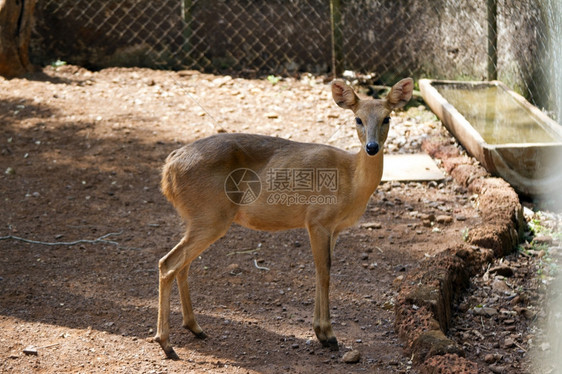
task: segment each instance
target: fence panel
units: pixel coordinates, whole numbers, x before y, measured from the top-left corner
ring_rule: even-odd
[[[485,79],[497,73],[498,77],[540,106],[561,110],[560,89],[544,88],[553,78],[561,74],[555,66],[560,63],[560,27],[560,6],[556,0],[482,0],[478,1],[448,0],[125,0],[44,0],[37,3],[36,23],[31,45],[31,58],[37,64],[47,64],[57,59],[95,69],[111,66],[139,66],[172,69],[197,69],[215,73],[290,74],[301,72],[333,73],[333,65],[349,70],[372,74],[378,83],[389,84],[406,75],[453,79]],[[337,9],[336,17],[332,18],[331,10]],[[491,39],[493,29],[498,35]]]

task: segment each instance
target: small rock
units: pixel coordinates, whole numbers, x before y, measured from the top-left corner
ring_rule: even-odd
[[[490,371],[491,371],[496,374],[501,374],[506,372],[506,368],[503,366],[490,365],[489,367]]]
[[[361,228],[370,229],[381,229],[382,227],[382,223],[378,222],[368,222],[360,225]]]
[[[280,116],[276,113],[272,112],[269,113],[267,113],[266,116],[268,119],[276,119]]]
[[[223,86],[227,83],[233,80],[234,79],[230,76],[227,75],[222,77],[217,78],[212,81],[212,84],[218,87],[222,87]]]
[[[455,217],[457,221],[462,222],[467,220],[467,217],[463,215],[459,215]]]
[[[522,308],[524,309],[520,312],[526,319],[531,320],[535,319],[536,313],[526,308]]]
[[[8,175],[14,175],[16,173],[14,168],[10,167],[9,167],[5,170],[5,174]]]
[[[510,338],[505,338],[503,346],[506,348],[511,348],[515,346],[515,344],[514,340]]]
[[[521,301],[521,297],[518,295],[514,297],[510,302],[511,305],[516,305]]]
[[[361,357],[360,352],[357,350],[353,350],[344,354],[342,358],[342,361],[345,363],[351,364],[359,362],[359,361]]]
[[[496,360],[493,354],[486,354],[484,358],[484,361],[488,364],[494,363]]]
[[[422,223],[423,226],[426,227],[431,227],[431,221],[429,220],[423,220]]]
[[[502,265],[491,268],[489,271],[490,274],[494,274],[506,277],[511,277],[514,275],[514,271],[511,267],[503,265]]]
[[[441,224],[449,224],[453,222],[453,218],[451,216],[445,215],[440,215],[436,217],[436,221]]]
[[[291,348],[294,349],[298,349],[299,348],[299,344],[295,343],[293,344],[292,344]]]
[[[368,260],[369,256],[368,253],[361,253],[360,257],[362,261],[363,260]]]
[[[492,283],[492,289],[496,290],[494,291],[505,292],[509,292],[512,290],[511,289],[506,283],[506,282],[500,279],[495,279]]]
[[[489,307],[475,307],[473,308],[474,314],[484,316],[490,317],[495,315],[498,313],[497,309]]]
[[[23,351],[24,354],[29,355],[38,355],[38,353],[37,349],[33,346],[27,346]]]
[[[401,275],[397,277],[393,280],[393,284],[396,286],[400,285],[402,282],[404,278],[404,277],[405,276]]]
[[[513,309],[514,309],[514,311],[521,315],[525,315],[528,311],[528,309],[524,307],[515,306]]]
[[[551,245],[553,241],[553,239],[551,236],[547,235],[538,235],[533,238],[533,244],[542,245]]]
[[[242,271],[242,270],[238,264],[234,263],[235,264],[230,264],[226,269],[229,274],[232,275],[237,275],[241,273]]]
[[[391,301],[385,301],[382,306],[382,308],[386,310],[390,310],[394,309],[394,303]]]
[[[423,221],[427,220],[431,221],[435,221],[436,218],[434,214],[420,214],[419,218]]]

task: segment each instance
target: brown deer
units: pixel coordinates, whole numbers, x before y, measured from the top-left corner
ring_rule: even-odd
[[[371,195],[379,184],[383,173],[383,146],[389,130],[389,115],[395,109],[403,107],[410,99],[413,91],[413,80],[407,77],[394,85],[385,99],[360,99],[353,90],[341,80],[334,80],[331,86],[333,98],[339,107],[352,110],[355,115],[357,132],[362,148],[356,155],[328,145],[295,142],[275,137],[247,134],[219,134],[196,141],[172,152],[164,165],[161,186],[163,193],[186,222],[186,232],[182,240],[159,261],[159,301],[157,333],[154,339],[160,344],[168,358],[179,359],[169,341],[170,296],[173,280],[176,279],[180,294],[184,327],[200,338],[207,337],[194,317],[188,283],[188,273],[191,262],[214,242],[225,234],[233,222],[252,229],[274,231],[305,227],[308,231],[316,272],[316,289],[313,328],[322,345],[337,351],[338,343],[331,325],[329,306],[329,291],[331,256],[338,234],[355,223],[363,213]]]

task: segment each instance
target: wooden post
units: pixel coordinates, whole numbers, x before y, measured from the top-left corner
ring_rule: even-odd
[[[343,47],[342,49],[343,41],[342,31],[341,16],[341,7],[340,0],[330,0],[331,31],[332,33],[332,73],[334,79],[342,75],[343,69]]]
[[[11,77],[22,75],[33,70],[33,68],[29,60],[29,44],[31,32],[31,27],[36,0],[0,0],[0,75]]]
[[[497,0],[487,0],[487,18],[488,30],[487,34],[488,44],[488,80],[497,80]]]

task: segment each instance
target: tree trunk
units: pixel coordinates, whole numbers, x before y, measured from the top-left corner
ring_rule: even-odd
[[[29,60],[29,42],[34,11],[36,0],[0,0],[0,75],[10,78],[24,74],[32,70],[32,66]]]

